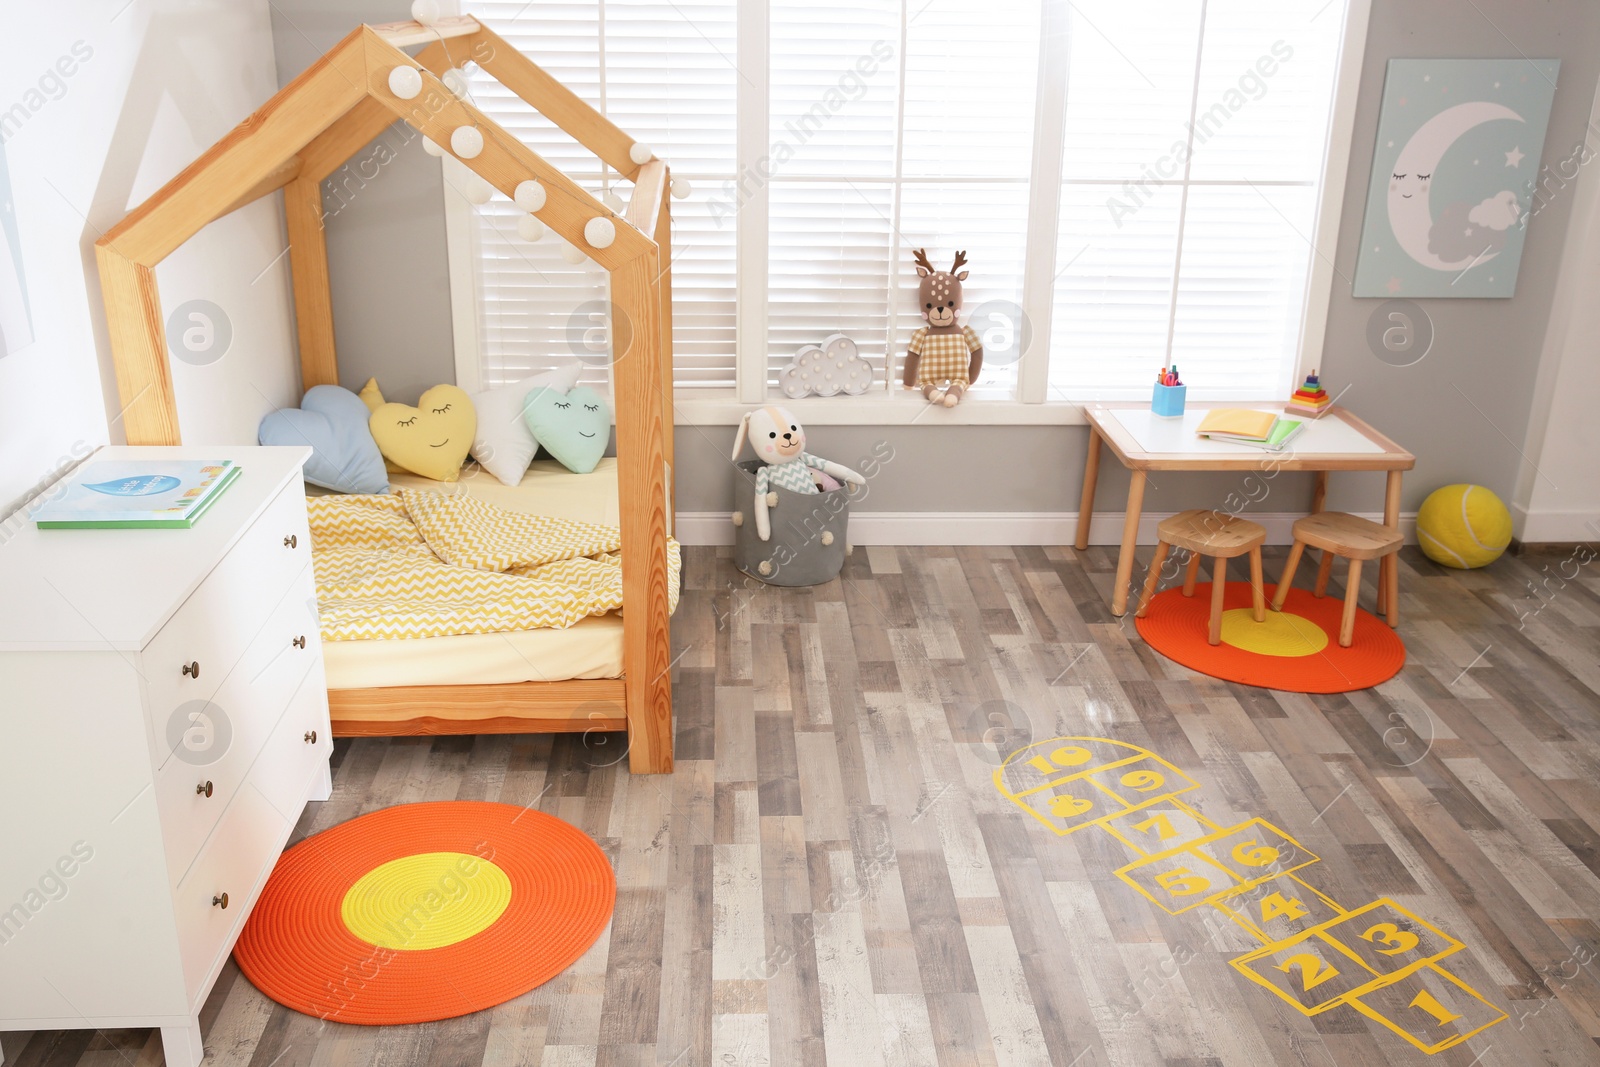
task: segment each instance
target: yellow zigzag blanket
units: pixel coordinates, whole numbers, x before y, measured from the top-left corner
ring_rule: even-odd
[[[330,641],[409,638],[569,627],[587,617],[622,609],[620,533],[616,527],[509,512],[463,495],[401,489],[390,495],[333,495],[307,498],[322,637]],[[667,540],[669,610],[676,610],[680,588],[680,549],[676,540]]]

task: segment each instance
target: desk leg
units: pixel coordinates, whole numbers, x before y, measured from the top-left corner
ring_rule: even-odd
[[[1119,617],[1126,613],[1129,592],[1129,584],[1135,559],[1137,536],[1146,482],[1145,470],[1133,469],[1131,473],[1123,535],[1118,561],[1111,613]]]
[[[1101,439],[1097,430],[1092,425],[1089,429],[1086,458],[1075,542],[1074,547],[1081,551],[1087,549],[1097,480],[1101,446]]]
[[[1387,620],[1392,627],[1398,627],[1398,550],[1381,558],[1378,580],[1378,612],[1387,614]],[[1393,470],[1387,474],[1384,524],[1393,529],[1398,529],[1403,471]]]
[[[1314,489],[1311,510],[1311,514],[1322,513],[1325,509],[1329,475],[1329,471],[1315,471]]]

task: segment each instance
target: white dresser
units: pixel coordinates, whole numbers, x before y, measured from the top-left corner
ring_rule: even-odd
[[[301,469],[309,448],[191,447],[168,449],[111,447],[90,458],[229,458],[240,464],[240,476],[190,530],[39,530],[25,523],[0,549],[0,1041],[7,1031],[99,1027],[160,1027],[168,1065],[193,1067],[203,1056],[198,1013],[306,802],[328,798],[331,742]]]

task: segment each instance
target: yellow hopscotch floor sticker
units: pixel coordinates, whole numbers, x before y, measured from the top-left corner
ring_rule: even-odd
[[[1426,1053],[1443,1052],[1508,1017],[1439,963],[1464,945],[1387,897],[1346,910],[1302,877],[1320,858],[1266,820],[1254,819],[1224,828],[1177,798],[1199,784],[1172,764],[1141,747],[1104,738],[1060,737],[1018,749],[993,774],[1001,794],[1062,837],[1093,826],[1110,835],[1138,857],[1114,873],[1156,906],[1176,916],[1209,905],[1264,943],[1262,947],[1231,960],[1232,966],[1309,1017],[1345,1004],[1375,1020]]]

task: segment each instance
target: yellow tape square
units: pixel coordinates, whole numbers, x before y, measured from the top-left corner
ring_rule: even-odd
[[[1443,967],[1430,964],[1398,981],[1352,997],[1349,1002],[1356,1010],[1382,1024],[1425,1053],[1434,1054],[1459,1044],[1508,1017],[1504,1012]]]
[[[1105,830],[1138,855],[1152,855],[1181,848],[1193,841],[1207,836],[1221,829],[1217,824],[1181,800],[1174,799],[1164,804],[1153,804],[1135,811],[1126,811],[1108,818],[1102,824]]]
[[[1288,940],[1301,933],[1336,920],[1346,912],[1344,908],[1296,875],[1286,874],[1250,885],[1212,901],[1212,905],[1252,935],[1267,943]]]
[[[1223,895],[1319,861],[1317,856],[1262,819],[1253,819],[1186,843],[1180,848],[1152,855],[1119,869],[1116,874],[1169,914],[1180,914]]]

